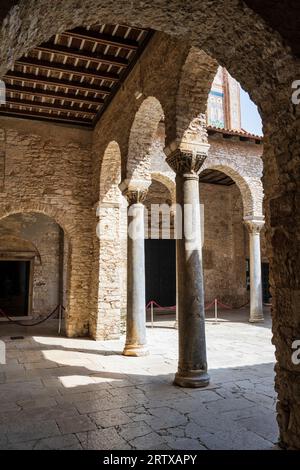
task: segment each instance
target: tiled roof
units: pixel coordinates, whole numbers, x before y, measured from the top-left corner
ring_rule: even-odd
[[[225,128],[219,128],[212,126],[207,126],[207,129],[209,133],[213,133],[217,132],[222,134],[225,136],[235,136],[247,139],[256,140],[254,141],[262,142],[263,138],[263,136],[256,135],[248,132],[242,129],[238,130],[229,129]]]

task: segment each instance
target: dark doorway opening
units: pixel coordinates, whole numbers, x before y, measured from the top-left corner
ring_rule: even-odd
[[[11,261],[0,261],[0,308],[6,313],[11,316],[27,316],[29,308],[30,271],[30,261],[9,260]]]
[[[164,307],[176,305],[176,244],[175,240],[157,240],[151,239],[149,240],[145,240],[145,261],[146,283],[146,302],[154,300],[160,305]]]
[[[262,286],[263,302],[266,303],[270,303],[270,299],[271,297],[270,293],[269,276],[269,263],[262,263]]]

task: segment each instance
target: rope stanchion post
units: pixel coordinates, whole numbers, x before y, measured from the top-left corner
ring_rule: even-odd
[[[62,316],[62,305],[59,305],[58,310],[58,332],[59,336],[61,334],[61,330]]]
[[[214,299],[214,309],[215,319],[214,323],[217,324],[218,324],[218,300],[216,299]]]
[[[154,328],[154,313],[153,302],[152,300],[150,304],[151,312],[151,327]]]

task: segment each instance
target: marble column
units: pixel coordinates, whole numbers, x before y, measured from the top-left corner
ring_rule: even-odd
[[[262,286],[261,263],[260,232],[264,224],[264,220],[244,220],[249,233],[250,266],[250,313],[249,322],[255,323],[264,321],[262,297]]]
[[[209,384],[209,376],[207,372],[206,344],[205,335],[204,296],[202,258],[201,228],[199,190],[199,172],[206,157],[207,151],[184,151],[178,149],[167,156],[167,162],[176,174],[176,197],[177,203],[182,209],[182,236],[176,239],[177,263],[177,295],[179,350],[178,370],[175,376],[174,384],[184,387],[203,387]],[[207,145],[203,146],[207,150]]]
[[[145,262],[144,239],[144,206],[143,202],[146,196],[147,189],[137,190],[128,189],[124,193],[129,203],[128,213],[127,258],[127,319],[126,342],[123,354],[127,356],[144,356],[148,354],[146,338],[146,322],[145,299]]]

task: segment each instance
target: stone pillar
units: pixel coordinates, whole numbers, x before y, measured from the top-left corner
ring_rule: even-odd
[[[209,376],[207,372],[206,344],[205,337],[204,295],[203,278],[201,230],[199,188],[199,172],[207,154],[208,144],[203,144],[199,150],[189,151],[177,149],[167,157],[167,162],[176,173],[176,197],[177,203],[182,209],[182,236],[176,233],[177,269],[177,295],[179,350],[179,357],[178,370],[175,376],[174,384],[184,387],[203,387],[209,384]]]
[[[245,220],[246,225],[249,233],[250,266],[250,313],[249,322],[255,323],[264,321],[262,297],[262,286],[261,263],[260,231],[264,225],[264,220]]]
[[[127,198],[129,206],[128,211],[127,259],[127,313],[126,336],[126,342],[123,354],[127,356],[144,356],[148,354],[146,342],[146,321],[145,298],[145,262],[144,239],[144,208],[143,201],[145,200],[147,189],[128,189],[123,193]]]

